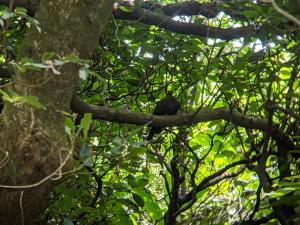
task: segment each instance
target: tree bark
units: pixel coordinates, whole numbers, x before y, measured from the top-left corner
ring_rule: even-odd
[[[0,225],[34,224],[48,204],[47,197],[56,183],[50,179],[32,188],[30,185],[37,183],[57,170],[65,159],[72,152],[72,145],[69,137],[65,134],[64,123],[65,116],[62,112],[70,112],[69,106],[78,82],[78,70],[79,66],[73,63],[69,63],[57,69],[61,74],[54,74],[53,70],[29,71],[25,73],[16,72],[13,78],[14,82],[13,91],[23,96],[37,96],[45,109],[39,109],[24,103],[12,104],[6,104],[0,118],[0,162],[4,155],[10,159],[8,163],[0,165],[0,201],[2,205],[0,211]],[[46,52],[54,52],[61,56],[69,54],[74,54],[84,59],[90,56],[102,33],[112,11],[113,0],[98,0],[62,1],[42,0],[36,11],[36,18],[40,23],[41,33],[32,25],[25,37],[18,56],[19,60],[25,57],[30,58],[37,62],[41,62],[41,56]],[[15,188],[22,184],[23,188]],[[14,188],[4,186],[16,186]]]

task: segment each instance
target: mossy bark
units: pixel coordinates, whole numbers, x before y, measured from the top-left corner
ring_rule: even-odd
[[[8,152],[10,161],[4,167],[0,168],[0,185],[29,185],[39,181],[55,171],[61,164],[61,155],[63,159],[71,148],[70,139],[65,133],[63,112],[69,112],[70,103],[78,81],[78,64],[67,64],[58,69],[62,74],[54,74],[51,69],[36,72],[16,73],[14,77],[14,91],[21,95],[30,95],[37,96],[40,102],[44,105],[46,109],[38,109],[27,104],[6,104],[0,118],[0,161],[4,154]],[[31,58],[37,62],[41,62],[41,56],[46,52],[55,52],[59,55],[75,54],[84,59],[90,56],[111,14],[113,0],[70,0],[66,1],[48,0],[42,0],[36,13],[36,18],[40,23],[41,33],[33,26],[28,30],[23,44],[19,50],[18,59],[26,57]],[[47,205],[47,197],[55,185],[54,181],[48,180],[44,183],[34,188],[16,189],[0,188],[0,225],[34,224]]]

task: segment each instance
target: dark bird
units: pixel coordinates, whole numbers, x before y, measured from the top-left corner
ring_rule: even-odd
[[[177,113],[180,108],[180,105],[176,98],[171,94],[173,94],[172,91],[168,91],[167,96],[163,99],[158,102],[153,112],[153,115],[173,115]],[[151,140],[153,138],[154,134],[157,134],[161,132],[163,128],[159,127],[151,126],[151,128],[147,138],[147,140]]]

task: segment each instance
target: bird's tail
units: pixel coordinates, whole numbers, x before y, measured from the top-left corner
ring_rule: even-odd
[[[154,128],[151,128],[149,133],[147,137],[147,140],[150,141],[153,137],[155,133],[153,129]]]

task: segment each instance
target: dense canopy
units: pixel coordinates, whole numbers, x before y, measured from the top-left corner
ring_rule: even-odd
[[[91,225],[95,224],[150,225],[243,225],[276,224],[291,225],[300,223],[300,188],[299,184],[300,154],[300,2],[296,0],[220,1],[198,0],[138,0],[50,1],[0,0],[0,27],[1,31],[0,64],[0,199],[2,203],[0,211],[0,225],[35,224]],[[171,90],[180,105],[163,100]]]

